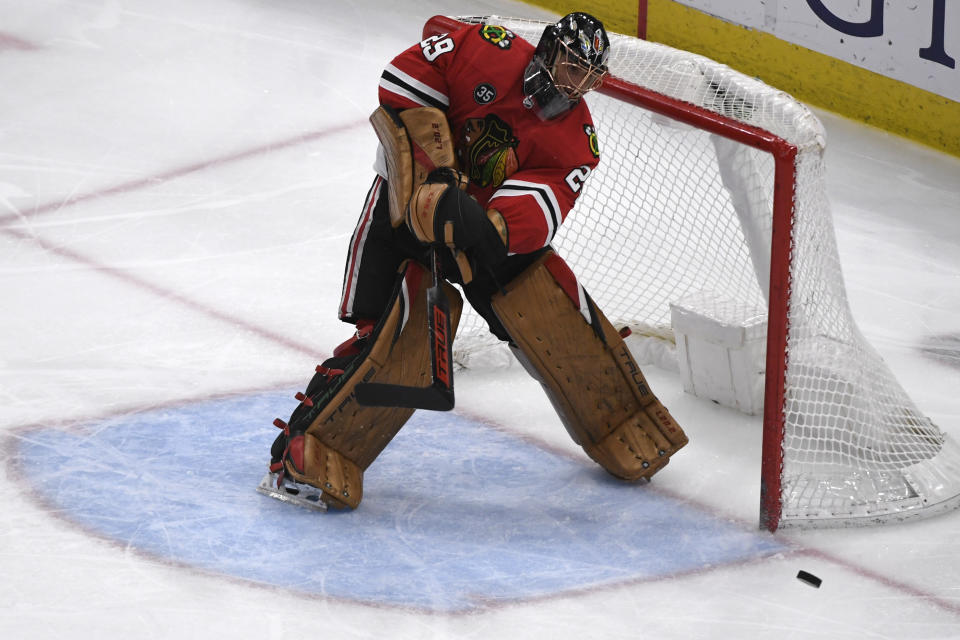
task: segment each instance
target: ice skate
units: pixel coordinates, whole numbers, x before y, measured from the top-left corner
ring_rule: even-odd
[[[305,434],[318,408],[311,397],[319,399],[341,382],[342,367],[347,367],[361,350],[369,331],[368,324],[363,322],[360,330],[349,340],[335,349],[335,355],[319,366],[305,393],[297,393],[295,398],[301,402],[293,412],[288,423],[278,418],[273,424],[281,430],[271,447],[271,457],[268,471],[256,488],[257,492],[280,501],[319,511],[326,511],[332,503],[333,508],[347,508],[355,506],[339,498],[349,498],[349,492],[342,485],[341,479],[314,472],[315,468],[335,469],[339,466],[331,463],[340,460],[336,453],[328,451],[313,438]]]
[[[326,511],[328,506],[322,499],[323,492],[319,489],[308,484],[297,482],[279,472],[268,472],[262,479],[257,488],[257,492],[275,499],[313,510]]]

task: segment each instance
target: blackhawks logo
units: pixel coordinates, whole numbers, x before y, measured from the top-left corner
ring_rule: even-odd
[[[480,30],[480,34],[483,39],[505,50],[510,48],[512,39],[516,37],[513,32],[503,27],[496,25],[483,25]]]
[[[473,183],[483,188],[491,185],[498,187],[519,168],[516,150],[519,140],[513,136],[511,128],[500,118],[490,113],[482,118],[470,118],[465,122],[460,138],[460,143],[457,147],[460,164]]]
[[[591,125],[584,125],[583,129],[588,139],[588,144],[591,152],[594,157],[599,158],[600,155],[598,137],[595,128]]]

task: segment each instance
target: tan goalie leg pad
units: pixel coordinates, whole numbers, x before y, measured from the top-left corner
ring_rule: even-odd
[[[322,489],[324,494],[323,501],[334,508],[356,508],[362,499],[362,483],[363,469],[333,449],[322,444],[317,438],[308,435],[303,438],[303,459],[305,467],[304,473],[298,473],[287,464],[287,473],[297,481],[307,483]]]
[[[426,291],[432,284],[430,272],[419,263],[405,262],[404,274],[390,310],[369,339],[374,342],[343,372],[343,382],[331,388],[327,397],[314,398],[317,414],[311,421],[304,438],[304,469],[299,471],[287,462],[286,471],[296,481],[323,489],[325,502],[333,506],[356,508],[362,497],[362,475],[412,415],[414,409],[362,406],[356,400],[354,389],[359,382],[374,382],[423,387],[431,383],[431,359],[427,321]],[[454,287],[444,281],[442,285],[449,300],[452,344],[462,308],[462,299]]]
[[[579,285],[566,263],[554,253],[549,252],[506,286],[506,291],[493,295],[492,306],[515,345],[514,352],[532,375],[541,382],[569,433],[588,455],[614,476],[630,480],[648,478],[668,463],[669,457],[688,442],[682,429],[652,392],[640,369],[620,335]]]

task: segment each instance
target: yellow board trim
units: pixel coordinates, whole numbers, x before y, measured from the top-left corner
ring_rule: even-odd
[[[651,40],[711,57],[789,93],[801,101],[833,111],[956,155],[960,156],[960,103],[803,47],[780,40],[772,35],[728,22],[669,0],[648,0],[647,37]]]
[[[647,17],[646,30],[648,39],[712,58],[788,93],[802,101],[869,124],[960,157],[960,103],[803,47],[783,41],[770,34],[732,23],[669,0],[647,0]],[[536,0],[528,3],[562,13],[584,9],[602,20],[610,31],[629,34],[637,34],[638,0],[594,0],[590,2],[567,0]]]

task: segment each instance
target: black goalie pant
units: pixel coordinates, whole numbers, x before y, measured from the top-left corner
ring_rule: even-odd
[[[386,311],[399,267],[403,260],[411,258],[430,265],[429,249],[419,242],[404,224],[395,229],[390,223],[386,180],[378,175],[367,194],[361,214],[351,239],[345,266],[342,295],[338,313],[341,320],[350,324],[362,319],[376,320]],[[488,324],[492,333],[506,342],[509,338],[490,306],[490,298],[503,285],[526,269],[546,248],[530,254],[512,255],[494,268],[482,267],[475,269],[474,278],[468,285],[462,287],[466,298]],[[442,275],[449,281],[460,284],[459,272],[449,251],[443,250],[441,267]]]

